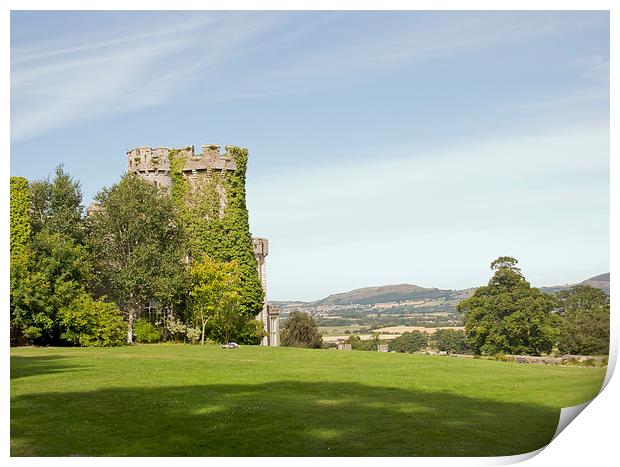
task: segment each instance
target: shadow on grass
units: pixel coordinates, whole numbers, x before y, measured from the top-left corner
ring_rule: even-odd
[[[11,356],[10,373],[10,378],[14,379],[45,374],[60,373],[79,370],[81,367],[76,367],[74,363],[70,364],[65,364],[62,360],[66,357],[49,355],[50,356]]]
[[[112,388],[86,392],[40,393],[16,397],[11,404],[11,455],[61,456],[66,455],[123,456],[436,456],[474,456],[519,454],[540,448],[549,442],[557,425],[560,409],[516,403],[507,403],[468,397],[446,392],[425,392],[341,382],[319,383],[292,381],[278,381],[264,384],[224,384],[136,388]]]

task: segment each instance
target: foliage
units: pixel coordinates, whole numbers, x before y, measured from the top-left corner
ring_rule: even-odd
[[[227,151],[235,160],[237,170],[211,174],[208,178],[196,182],[196,189],[191,189],[182,172],[184,164],[184,155],[178,151],[171,151],[169,157],[171,161],[172,195],[175,203],[179,207],[184,227],[187,232],[187,244],[190,256],[198,258],[205,254],[214,260],[222,262],[234,261],[238,264],[240,303],[241,311],[247,315],[256,315],[261,311],[264,301],[264,293],[258,276],[256,259],[254,255],[246,202],[246,193],[245,189],[248,154],[247,149],[227,146]]]
[[[189,308],[194,322],[201,329],[201,345],[205,341],[207,326],[215,338],[221,342],[228,342],[231,335],[235,333],[242,313],[239,304],[239,276],[236,262],[217,262],[205,255],[201,260],[195,261],[189,269],[189,273],[192,278],[192,287],[189,294],[190,298]]]
[[[266,335],[262,323],[253,317],[246,317],[240,328],[237,335],[234,339],[238,344],[254,345],[258,345]]]
[[[64,331],[61,336],[62,340],[72,344],[87,347],[99,347],[118,346],[124,344],[125,328],[120,309],[115,304],[101,300],[95,300],[86,293],[82,293],[66,307],[60,309],[60,321]]]
[[[558,311],[562,319],[562,326],[561,335],[558,347],[561,353],[583,355],[607,354],[609,350],[610,328],[610,306],[609,297],[602,291],[587,285],[578,285],[566,291],[562,291],[557,294],[558,302]]]
[[[83,216],[81,184],[65,172],[63,166],[61,165],[55,168],[55,175],[52,182],[47,179],[33,182],[31,187],[32,199],[33,225],[35,232],[45,230],[65,236],[79,243],[83,243],[85,233],[82,221]]]
[[[413,353],[418,351],[428,345],[428,334],[415,330],[417,331],[407,332],[389,342],[388,350],[404,353]]]
[[[362,340],[361,337],[356,334],[350,335],[345,342],[351,344],[351,350],[373,351],[377,351],[379,344],[385,343],[385,341],[381,341],[378,333],[374,333],[370,339]]]
[[[19,181],[21,198],[15,200],[15,215],[12,220],[13,230],[17,233],[28,229],[24,226],[29,222],[31,226],[30,233],[19,234],[21,239],[29,237],[26,260],[17,262],[21,267],[12,271],[11,292],[11,321],[12,339],[14,343],[59,344],[61,339],[60,309],[70,305],[85,289],[92,276],[91,262],[83,243],[84,233],[81,202],[82,196],[79,184],[59,166],[52,181],[48,179],[33,182],[30,187],[30,220],[24,220],[25,186],[23,179]]]
[[[297,310],[291,312],[286,319],[284,327],[281,332],[280,341],[281,345],[289,347],[323,348],[323,341],[315,321],[309,314]]]
[[[32,255],[31,247],[32,235],[32,223],[30,215],[30,191],[28,181],[21,177],[10,177],[10,303],[11,325],[11,342],[17,343],[24,338],[24,333],[28,328],[21,321],[21,315],[27,308],[28,292],[31,288],[24,288],[24,282],[30,283],[29,265]],[[26,339],[33,337],[32,333],[29,329]]]
[[[500,257],[491,264],[495,272],[488,285],[476,289],[473,296],[460,302],[456,309],[462,314],[469,343],[476,354],[493,355],[500,353],[515,354],[538,355],[550,352],[557,338],[558,319],[551,314],[555,304],[555,299],[530,286],[516,266],[517,260],[510,257]]]
[[[126,174],[117,185],[97,193],[96,200],[101,208],[89,218],[90,229],[89,244],[96,268],[96,282],[99,293],[106,294],[122,308],[128,319],[128,343],[133,341],[133,321],[137,317],[142,304],[161,294],[164,287],[168,301],[174,301],[174,296],[186,293],[183,260],[184,255],[182,234],[173,200],[163,191],[131,174]]]
[[[432,335],[432,344],[440,351],[444,351],[450,353],[463,353],[469,351],[470,348],[467,342],[467,336],[463,330],[447,329],[439,329]]]
[[[25,178],[19,177],[10,177],[10,254],[12,267],[25,267],[30,253],[30,244],[32,237],[32,223],[30,215],[30,191],[28,182]]]
[[[144,318],[140,318],[133,322],[133,329],[134,335],[136,342],[143,343],[153,343],[160,342],[163,336],[162,329]]]

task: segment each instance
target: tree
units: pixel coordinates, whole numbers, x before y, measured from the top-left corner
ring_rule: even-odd
[[[323,342],[321,334],[315,321],[309,314],[296,310],[290,313],[287,318],[280,338],[281,345],[289,347],[319,348],[323,348]]]
[[[413,353],[418,351],[428,345],[428,334],[424,332],[417,331],[407,332],[389,342],[388,350],[404,353]]]
[[[25,329],[25,321],[21,316],[26,314],[28,308],[27,297],[30,287],[23,287],[29,283],[29,269],[32,256],[32,221],[29,213],[31,196],[28,181],[21,177],[10,177],[10,313],[11,343],[18,343],[22,340]]]
[[[372,351],[377,351],[377,346],[379,343],[379,335],[375,332],[370,339],[362,340],[360,336],[353,334],[348,337],[345,342],[351,344],[351,350]]]
[[[36,232],[45,230],[52,233],[57,233],[78,243],[83,243],[85,232],[83,222],[82,192],[80,183],[64,171],[63,165],[55,167],[55,175],[52,183],[49,179],[34,181],[31,186],[32,198],[33,227]]]
[[[194,320],[201,330],[200,344],[204,345],[207,326],[211,325],[211,331],[224,342],[228,342],[230,337],[236,330],[239,324],[241,316],[239,287],[240,283],[237,264],[233,262],[217,262],[205,255],[201,260],[194,263],[189,270],[192,281],[192,287],[190,291],[190,311]]]
[[[89,217],[89,248],[95,264],[95,280],[98,293],[109,296],[124,312],[127,318],[127,343],[133,343],[133,322],[138,316],[142,306],[157,295],[162,282],[168,282],[168,290],[175,287],[169,283],[178,284],[178,289],[183,293],[184,259],[183,239],[175,205],[166,192],[132,174],[126,174],[117,185],[101,190],[95,198],[100,208]]]
[[[467,336],[463,330],[447,329],[439,329],[433,334],[432,339],[433,343],[438,350],[453,353],[461,353],[466,352],[470,349],[467,343]]]
[[[557,339],[557,317],[552,316],[556,299],[530,286],[517,267],[517,260],[510,257],[500,257],[491,264],[491,268],[496,271],[487,286],[479,287],[471,297],[460,302],[456,309],[462,314],[469,343],[476,354],[494,355],[500,353],[539,355],[550,351]]]
[[[48,179],[33,182],[29,188],[25,179],[18,180],[21,198],[15,198],[12,221],[12,251],[27,251],[26,255],[19,253],[24,260],[15,264],[21,264],[19,271],[12,271],[12,333],[15,343],[23,341],[40,344],[60,344],[62,328],[58,310],[67,306],[84,291],[91,276],[91,264],[83,243],[84,233],[81,202],[82,196],[79,184],[59,166],[52,181]],[[25,194],[28,187],[28,219],[24,218]],[[21,248],[13,248],[17,241],[17,232],[21,232]]]
[[[558,302],[558,312],[562,320],[562,326],[559,346],[559,350],[564,353],[585,355],[600,354],[607,354],[609,350],[610,328],[610,303],[609,298],[602,290],[586,285],[578,285],[567,291],[562,291],[557,294]]]

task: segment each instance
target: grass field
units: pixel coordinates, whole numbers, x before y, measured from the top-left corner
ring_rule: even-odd
[[[560,408],[579,404],[595,396],[601,385],[606,369],[528,365],[482,360],[403,354],[253,347],[224,351],[215,346],[163,345],[146,345],[107,349],[69,348],[15,348],[11,350],[11,455],[16,456],[230,456],[388,456],[399,455],[410,456],[511,455],[539,449],[550,440],[556,429]]]

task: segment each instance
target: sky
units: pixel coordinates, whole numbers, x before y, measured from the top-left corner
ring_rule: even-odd
[[[575,283],[610,270],[609,180],[609,13],[604,11],[468,12],[168,12],[43,12],[11,12],[11,174],[37,180],[48,176],[59,163],[82,184],[85,206],[102,187],[117,183],[127,167],[126,150],[140,146],[237,145],[250,149],[247,196],[252,234],[271,240],[267,266],[269,300],[311,300],[360,287],[400,283],[452,289],[478,286],[488,281],[490,261],[501,255],[516,256],[528,281],[537,286]]]

